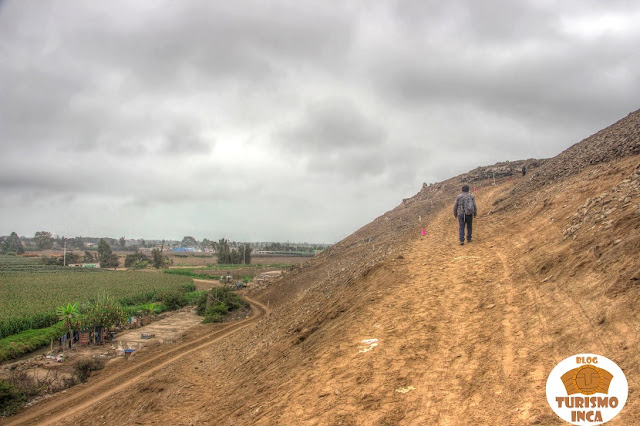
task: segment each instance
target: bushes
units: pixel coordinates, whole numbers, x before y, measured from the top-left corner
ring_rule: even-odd
[[[181,308],[187,305],[187,301],[185,296],[185,292],[173,290],[174,291],[165,291],[159,295],[159,300],[166,306],[167,310],[176,310]]]
[[[151,253],[151,260],[152,266],[158,269],[167,267],[174,262],[167,256],[163,255],[161,250],[154,248]]]
[[[128,268],[141,269],[145,268],[148,264],[150,262],[150,258],[143,253],[137,252],[135,253],[126,255],[125,262],[124,266]]]
[[[193,292],[189,292],[185,293],[185,298],[187,302],[188,305],[198,305],[198,303],[201,297],[206,296],[207,291],[191,291]]]
[[[5,380],[0,380],[0,416],[7,416],[12,415],[19,411],[26,402],[26,394],[18,389],[18,388]]]
[[[74,369],[74,374],[77,379],[80,383],[85,383],[90,376],[92,371],[100,370],[104,367],[104,363],[99,360],[89,358],[91,359],[84,359],[80,360],[75,364]]]
[[[112,253],[104,255],[100,259],[100,268],[117,268],[119,265],[119,259],[117,255]]]
[[[95,359],[82,359],[75,364],[72,378],[63,378],[62,385],[54,386],[53,382],[47,383],[38,382],[31,377],[24,371],[12,371],[7,380],[0,380],[0,417],[16,414],[25,404],[27,399],[48,391],[56,391],[64,389],[79,383],[85,382],[90,376],[92,372],[102,369],[105,365],[102,361]]]
[[[235,310],[249,306],[247,302],[242,299],[239,295],[228,288],[224,287],[216,287],[208,293],[204,293],[199,298],[197,304],[196,312],[203,317],[203,323],[222,322],[228,313]]]

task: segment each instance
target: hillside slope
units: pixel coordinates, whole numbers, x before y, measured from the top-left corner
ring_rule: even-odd
[[[472,178],[466,174],[422,189],[419,193],[275,283],[250,293],[272,310],[267,316],[229,336],[220,345],[192,352],[166,368],[93,406],[92,412],[109,413],[100,419],[88,416],[67,419],[68,424],[120,423],[231,424],[500,424],[562,424],[545,402],[545,379],[555,364],[568,356],[583,352],[599,353],[617,362],[629,380],[630,398],[624,410],[611,425],[640,424],[640,403],[637,398],[640,354],[640,176],[640,111],[635,113],[550,160],[542,162],[524,178],[474,181],[480,213],[475,224],[473,244],[457,245],[457,223],[449,210],[462,182]],[[602,153],[595,162],[584,156],[585,151]]]

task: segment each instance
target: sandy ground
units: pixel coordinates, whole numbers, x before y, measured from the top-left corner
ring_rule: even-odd
[[[415,220],[415,233],[395,245],[400,248],[369,267],[359,278],[342,279],[346,258],[332,254],[255,292],[254,317],[210,329],[197,326],[169,351],[151,347],[130,364],[102,372],[83,387],[38,405],[11,419],[7,424],[146,424],[447,425],[563,425],[546,402],[545,383],[550,370],[565,357],[584,352],[599,353],[617,362],[628,377],[630,394],[626,408],[610,425],[640,425],[639,376],[640,334],[636,277],[640,271],[637,257],[640,225],[636,216],[583,231],[574,238],[563,238],[575,212],[592,196],[609,190],[629,176],[640,159],[636,157],[588,170],[553,186],[543,188],[529,206],[502,205],[513,183],[482,187],[476,195],[481,213],[475,222],[474,243],[458,246],[457,223],[450,211],[450,205]],[[376,248],[354,239],[347,241],[356,253],[375,253]],[[384,228],[394,217],[380,220]],[[424,225],[427,236],[418,235]]]
[[[198,316],[192,308],[188,307],[142,327],[129,330],[117,335],[115,345],[119,349],[133,349],[138,350],[147,345],[158,343],[176,343],[181,341],[183,333],[190,328],[198,324],[202,321],[202,317]],[[154,336],[150,338],[141,338],[143,334],[149,336]]]

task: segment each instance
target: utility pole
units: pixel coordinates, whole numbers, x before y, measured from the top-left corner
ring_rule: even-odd
[[[66,238],[63,237],[64,244],[63,245],[63,266],[66,267]]]

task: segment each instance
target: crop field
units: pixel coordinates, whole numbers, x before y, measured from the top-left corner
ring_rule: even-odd
[[[0,255],[0,273],[11,272],[29,272],[36,273],[40,272],[44,273],[70,271],[82,271],[87,270],[80,268],[66,268],[62,266],[52,265],[44,265],[39,257],[25,257],[4,255]]]
[[[82,270],[78,272],[72,272],[68,269],[61,271],[57,270],[53,273],[31,272],[0,272],[0,338],[25,330],[50,326],[57,321],[55,308],[64,304],[78,302],[83,303],[95,298],[104,292],[113,297],[123,305],[131,305],[155,300],[163,292],[188,289],[193,291],[193,283],[191,277],[136,271],[108,271]]]

